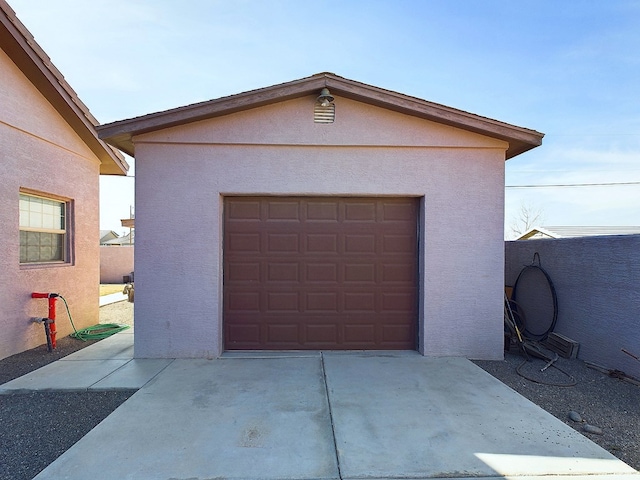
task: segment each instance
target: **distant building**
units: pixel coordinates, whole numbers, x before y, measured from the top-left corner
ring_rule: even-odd
[[[105,244],[105,243],[118,238],[119,237],[117,233],[115,231],[111,230],[100,230],[100,245]]]
[[[629,235],[640,234],[640,226],[545,226],[532,228],[514,240],[545,239],[570,238],[580,237],[595,236]]]
[[[133,245],[135,240],[135,230],[132,230],[130,233],[121,237],[118,237],[102,243],[102,245],[107,246],[126,246]]]

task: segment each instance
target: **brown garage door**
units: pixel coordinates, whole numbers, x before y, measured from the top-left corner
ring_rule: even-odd
[[[418,200],[413,198],[258,197],[227,197],[225,201],[224,250],[224,325],[226,349],[271,349],[284,350],[321,349],[415,349],[417,322],[417,222]]]

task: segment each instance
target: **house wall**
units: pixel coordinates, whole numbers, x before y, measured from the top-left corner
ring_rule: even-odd
[[[0,197],[3,207],[0,211],[0,311],[0,359],[47,342],[42,325],[31,323],[30,317],[47,317],[47,301],[43,299],[31,299],[30,294],[35,291],[60,293],[67,299],[76,327],[80,328],[98,323],[99,239],[99,161],[62,118],[41,95],[4,53],[0,50],[0,166],[2,170],[0,185]],[[73,223],[71,231],[74,255],[70,264],[43,266],[19,266],[19,194],[21,188],[71,199],[73,208]],[[62,303],[58,300],[58,339],[73,331]]]
[[[260,195],[415,196],[423,199],[420,230],[420,352],[435,356],[451,355],[498,360],[503,355],[502,281],[504,264],[503,222],[505,142],[341,98],[336,98],[336,122],[329,125],[313,124],[314,97],[307,97],[135,137],[136,159],[136,327],[135,350],[137,357],[216,357],[222,353],[222,211],[224,195]],[[167,232],[178,232],[189,243],[177,242]]]
[[[555,331],[580,343],[578,358],[613,369],[620,370],[640,379],[640,363],[621,351],[622,347],[640,357],[640,330],[638,326],[638,316],[640,309],[640,235],[623,236],[612,236],[518,241],[506,242],[506,258],[505,281],[507,285],[513,285],[524,265],[531,264],[535,252],[539,253],[541,264],[550,276],[556,290],[558,302],[558,315]]]
[[[128,275],[134,270],[134,246],[100,246],[100,283],[105,284],[118,284],[123,283],[123,276]]]

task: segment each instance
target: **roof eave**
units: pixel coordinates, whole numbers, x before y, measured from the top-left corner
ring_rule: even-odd
[[[330,73],[321,73],[310,77],[217,99],[111,123],[97,127],[98,135],[107,142],[130,155],[134,155],[133,136],[267,105],[316,93],[323,87],[329,88],[333,94],[390,110],[418,117],[506,141],[509,145],[506,155],[506,160],[541,145],[544,134],[531,130],[473,114],[424,100],[350,80]]]
[[[3,50],[47,100],[65,120],[82,140],[87,145],[100,161],[100,174],[107,175],[126,175],[129,167],[122,154],[111,147],[98,137],[95,127],[98,123],[45,53],[35,40],[28,30],[20,21],[5,0],[0,0],[0,44]]]

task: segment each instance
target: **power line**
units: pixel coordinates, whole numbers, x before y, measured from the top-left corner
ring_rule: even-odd
[[[574,187],[580,187],[603,186],[621,186],[636,185],[640,185],[640,181],[636,181],[632,182],[619,182],[597,183],[582,183],[560,184],[541,184],[519,185],[506,185],[505,188],[510,188],[514,189],[523,188],[551,188]]]

